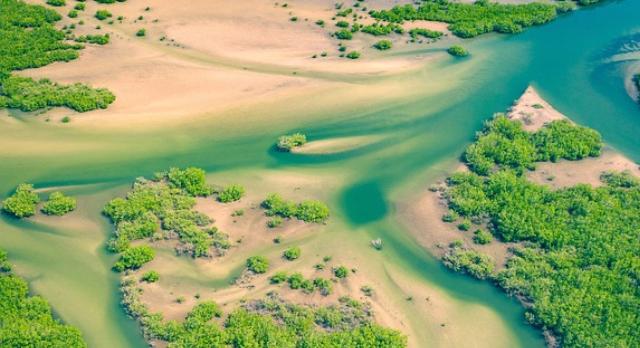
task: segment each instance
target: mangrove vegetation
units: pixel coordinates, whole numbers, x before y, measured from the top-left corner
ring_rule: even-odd
[[[601,186],[595,187],[583,184],[555,190],[528,180],[524,174],[539,161],[576,160],[590,156],[598,156],[602,147],[601,137],[593,130],[574,125],[567,121],[555,121],[535,132],[525,132],[520,123],[499,115],[487,124],[474,143],[466,150],[465,159],[471,171],[457,173],[448,178],[446,194],[451,211],[446,220],[465,219],[488,226],[491,233],[501,241],[520,243],[502,271],[493,274],[493,263],[485,257],[456,245],[443,259],[447,266],[479,278],[491,278],[506,291],[523,299],[527,306],[526,318],[534,325],[548,329],[564,347],[630,347],[640,345],[640,299],[638,295],[640,235],[640,181],[628,173],[604,173]],[[478,235],[480,243],[487,239],[481,231]]]
[[[31,5],[19,0],[0,0],[0,108],[13,108],[25,111],[34,111],[50,107],[63,106],[81,112],[105,108],[115,100],[115,96],[106,89],[94,89],[83,84],[61,85],[45,79],[39,80],[13,75],[14,71],[44,66],[56,62],[67,62],[77,58],[82,45],[66,42],[65,33],[55,28],[55,23],[62,18],[57,12],[39,5]]]

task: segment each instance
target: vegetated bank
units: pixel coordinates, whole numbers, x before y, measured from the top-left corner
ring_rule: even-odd
[[[162,312],[153,312],[142,298],[143,284],[162,280],[162,270],[136,272],[154,259],[156,254],[154,242],[161,240],[174,246],[178,256],[186,254],[192,257],[222,257],[230,245],[228,237],[213,226],[210,218],[194,209],[197,197],[216,200],[222,204],[240,199],[245,191],[237,185],[232,185],[223,190],[217,190],[206,183],[204,170],[197,168],[173,168],[165,172],[158,173],[151,179],[138,178],[125,198],[116,198],[105,206],[104,213],[115,224],[115,233],[108,243],[108,249],[121,255],[112,269],[123,274],[122,286],[123,304],[128,313],[139,321],[147,339],[152,342],[164,342],[170,347],[229,347],[264,346],[293,347],[297,346],[324,347],[405,347],[408,339],[399,332],[375,324],[369,306],[346,297],[340,298],[337,304],[320,307],[296,304],[282,300],[274,292],[255,300],[241,301],[239,307],[227,310],[226,315],[214,301],[201,300],[199,294],[195,305],[183,320],[165,320]],[[329,209],[320,201],[305,201],[298,203],[286,200],[272,193],[263,203],[265,215],[282,219],[294,218],[310,223],[322,223],[329,217]],[[284,275],[282,281],[289,283],[289,287],[311,293],[317,289],[325,296],[331,293],[332,281],[318,277],[312,280],[304,279],[300,273],[287,274],[280,272],[269,279],[263,276],[260,280],[266,284],[275,284],[279,274]],[[257,255],[247,259],[245,277],[260,277],[270,269],[268,258]],[[283,251],[283,257],[291,262],[301,257],[301,249],[293,247]],[[347,268],[339,267],[335,277],[346,277]],[[182,304],[186,298],[180,297],[176,301]]]
[[[0,249],[0,346],[9,348],[30,347],[59,347],[80,348],[88,347],[77,328],[64,324],[53,317],[51,309],[47,301],[40,296],[30,296],[28,287],[26,282],[11,272],[12,268],[8,261],[7,253]]]
[[[412,4],[398,5],[388,9],[369,9],[364,2],[359,1],[350,6],[340,3],[334,4],[335,12],[332,18],[334,28],[330,29],[331,36],[341,41],[338,46],[339,56],[355,59],[360,56],[357,51],[348,53],[346,44],[359,32],[375,36],[403,35],[406,31],[404,24],[408,21],[434,21],[448,24],[448,30],[454,35],[460,38],[471,38],[491,32],[504,33],[519,33],[529,27],[545,24],[557,18],[559,14],[572,11],[578,7],[596,3],[600,0],[590,0],[516,3],[512,4],[495,2],[488,0],[479,0],[472,2],[465,2],[445,0],[418,0]],[[422,27],[415,27],[408,30],[409,38],[408,43],[429,43],[437,41],[446,35],[442,30],[435,30]],[[392,46],[388,40],[378,42],[371,47],[381,50],[389,50]],[[325,20],[317,20],[315,24],[324,28],[328,26]],[[320,57],[327,56],[325,51]],[[284,4],[282,8],[289,8]],[[318,58],[317,54],[311,58]]]
[[[399,5],[387,10],[374,10],[369,13],[372,18],[394,25],[406,21],[425,20],[449,23],[449,30],[455,35],[462,38],[469,38],[490,32],[507,33],[518,33],[529,27],[547,23],[555,19],[559,13],[570,11],[575,7],[572,1],[563,1],[552,3],[535,2],[523,4],[503,4],[486,0],[479,0],[472,3],[464,3],[445,0],[422,0],[418,6],[411,4]],[[581,5],[585,5],[598,2],[598,0],[576,2]]]
[[[467,224],[465,231],[486,227],[500,242],[516,242],[518,246],[513,249],[504,269],[496,273],[492,260],[460,242],[453,243],[442,261],[451,268],[481,279],[489,278],[510,294],[519,297],[526,306],[526,318],[532,324],[552,333],[551,342],[564,347],[608,346],[629,347],[640,345],[640,295],[638,291],[640,234],[640,180],[626,172],[604,172],[601,177],[602,185],[598,187],[582,184],[555,190],[527,179],[525,174],[536,167],[539,162],[568,160],[573,161],[599,156],[603,145],[600,135],[593,130],[575,125],[565,120],[551,122],[534,132],[524,131],[520,122],[499,115],[486,124],[474,143],[467,148],[463,159],[470,171],[456,173],[448,178],[444,195],[451,211],[442,220],[454,223]]]
[[[64,106],[80,112],[84,112],[101,108],[105,108],[115,100],[115,96],[106,89],[94,89],[83,84],[61,85],[46,79],[37,80],[12,74],[14,71],[45,66],[54,62],[68,62],[79,57],[78,51],[84,47],[76,43],[67,43],[65,34],[53,25],[62,18],[57,12],[39,5],[31,5],[19,0],[0,0],[0,108],[12,108],[24,111],[34,111],[57,106]]]

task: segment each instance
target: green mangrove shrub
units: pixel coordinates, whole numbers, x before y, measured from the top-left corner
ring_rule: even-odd
[[[276,145],[276,146],[279,151],[287,152],[291,151],[294,147],[299,147],[307,143],[307,139],[305,134],[299,133],[292,133],[294,134],[280,136]]]
[[[66,214],[76,209],[77,203],[75,198],[64,195],[62,192],[57,191],[50,194],[47,201],[44,204],[41,210],[44,214],[61,216]]]
[[[31,295],[26,281],[11,272],[11,267],[5,251],[0,250],[0,318],[2,318],[2,325],[0,325],[0,341],[3,347],[55,347],[86,348],[87,346],[80,331],[76,328],[62,323],[52,315],[52,310],[48,302],[43,297]]]
[[[240,185],[234,184],[227,187],[218,194],[218,200],[223,203],[228,203],[240,200],[245,194],[245,188]]]
[[[2,210],[5,212],[18,218],[23,218],[33,216],[36,212],[36,206],[40,200],[34,190],[33,185],[24,183],[18,186],[13,194],[2,202]]]

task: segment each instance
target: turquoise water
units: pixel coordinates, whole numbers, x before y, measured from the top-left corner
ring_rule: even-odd
[[[489,35],[464,43],[472,52],[472,58],[455,61],[446,56],[410,75],[351,81],[359,86],[398,81],[414,86],[425,86],[423,94],[410,91],[412,96],[386,105],[372,104],[348,110],[333,105],[325,110],[309,110],[307,116],[269,125],[244,123],[240,128],[237,124],[245,115],[239,110],[222,121],[209,121],[160,132],[116,135],[96,131],[89,134],[63,129],[48,129],[46,125],[26,122],[25,138],[45,133],[54,139],[74,139],[79,150],[67,156],[48,157],[46,153],[17,157],[1,152],[0,192],[8,192],[20,182],[29,181],[40,187],[60,185],[110,182],[116,189],[97,188],[78,193],[84,208],[79,214],[88,221],[94,221],[99,228],[52,228],[36,223],[14,221],[5,217],[0,220],[0,245],[10,252],[19,269],[32,281],[35,291],[47,296],[63,319],[81,328],[92,346],[140,347],[144,344],[133,322],[127,319],[118,305],[117,277],[108,270],[112,260],[103,250],[102,244],[110,228],[99,214],[101,206],[135,177],[173,166],[196,165],[215,173],[228,170],[285,169],[317,170],[344,174],[347,178],[341,187],[329,195],[334,217],[353,229],[344,233],[366,233],[360,238],[383,237],[386,249],[379,255],[385,261],[399,266],[422,281],[442,289],[463,303],[482,304],[496,310],[513,332],[513,347],[541,347],[543,343],[540,333],[525,324],[521,306],[490,285],[448,272],[399,227],[395,215],[395,202],[402,193],[420,189],[442,175],[442,163],[458,156],[487,118],[495,112],[505,110],[530,83],[554,106],[577,122],[598,129],[609,144],[635,160],[640,160],[640,109],[624,91],[622,63],[610,63],[606,60],[619,52],[620,44],[640,31],[640,1],[617,1],[570,14],[550,24],[515,36]],[[380,135],[382,140],[359,149],[335,155],[299,156],[275,152],[271,147],[278,134],[298,130],[306,132],[311,140],[358,135]],[[274,114],[280,111],[305,114],[305,104],[265,111]],[[84,151],[82,147],[89,139],[103,142],[104,149]],[[431,92],[429,86],[440,84],[453,86],[440,92]],[[0,136],[6,132],[15,130],[0,129]]]

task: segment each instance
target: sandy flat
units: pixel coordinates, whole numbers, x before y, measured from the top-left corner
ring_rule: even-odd
[[[572,186],[581,183],[588,184],[595,187],[603,185],[599,177],[605,172],[610,171],[618,172],[627,171],[640,178],[640,166],[624,156],[611,149],[605,149],[600,157],[594,158],[588,158],[578,161],[570,161],[562,160],[556,163],[545,162],[537,164],[536,170],[527,173],[527,177],[532,181],[550,186],[554,188],[560,188]]]
[[[331,37],[334,30],[331,18],[336,13],[332,3],[321,1],[290,2],[288,9],[277,6],[272,2],[253,0],[231,2],[219,0],[193,0],[188,6],[174,1],[158,0],[149,3],[133,0],[109,5],[87,2],[87,11],[81,11],[77,19],[63,18],[60,26],[85,21],[74,30],[77,35],[110,33],[111,42],[104,46],[88,46],[77,60],[67,63],[55,63],[42,68],[23,71],[23,75],[39,78],[46,77],[62,83],[80,82],[112,90],[118,99],[107,109],[85,113],[70,127],[128,127],[132,125],[161,126],[168,120],[177,121],[205,115],[219,115],[228,110],[299,96],[312,96],[320,92],[349,86],[342,82],[349,76],[390,75],[422,66],[427,58],[380,55],[371,47],[375,38],[360,34],[349,43],[349,50],[367,50],[363,58],[356,61],[338,57],[337,40]],[[116,22],[99,21],[93,17],[96,9],[108,8]],[[49,116],[55,121],[69,113],[53,110]],[[135,31],[145,28],[148,34],[143,38],[135,37]],[[58,11],[65,14],[75,4],[70,2]],[[328,25],[323,29],[314,23],[319,19],[325,19]],[[329,56],[321,59],[319,55],[326,51]],[[289,21],[292,16],[300,18],[295,22]],[[124,21],[115,20],[118,16],[124,16]]]

